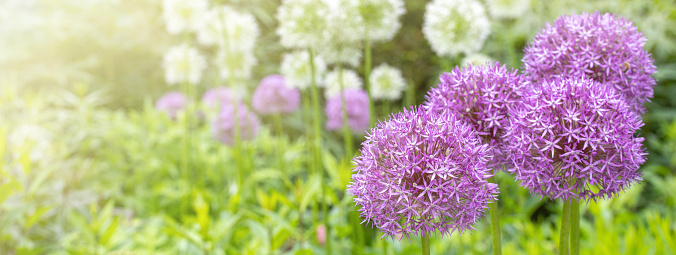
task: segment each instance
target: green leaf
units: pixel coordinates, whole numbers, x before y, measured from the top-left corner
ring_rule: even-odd
[[[32,167],[32,164],[29,157],[29,151],[24,151],[19,158],[19,162],[21,163],[22,167],[23,170],[26,175],[29,175]]]
[[[42,215],[51,209],[53,207],[43,207],[45,208],[40,208],[38,209],[29,217],[28,218],[24,224],[24,228],[27,229],[28,229],[32,226],[40,219]]]
[[[208,203],[206,203],[202,194],[200,192],[193,201],[193,209],[195,210],[197,217],[197,221],[200,226],[200,233],[203,240],[207,240],[209,235],[208,234],[210,221],[209,214],[209,207]]]
[[[281,229],[281,230],[277,232],[274,236],[272,240],[272,247],[270,247],[274,250],[279,249],[289,237],[290,236],[290,232],[289,231],[285,229]]]
[[[313,254],[312,250],[308,249],[299,249],[301,250],[297,250],[294,254],[295,255],[311,255]]]
[[[110,239],[115,232],[116,229],[119,223],[119,217],[115,217],[113,221],[108,227],[100,239],[99,243],[104,246],[105,246],[109,243]]]
[[[17,188],[21,188],[20,187],[19,183],[15,181],[12,181],[10,182],[1,186],[0,187],[0,204],[10,195],[11,195],[13,189]]]

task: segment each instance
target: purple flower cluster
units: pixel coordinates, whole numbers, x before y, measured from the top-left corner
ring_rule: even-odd
[[[157,110],[165,112],[171,119],[175,120],[179,111],[184,109],[189,101],[189,99],[183,94],[179,92],[168,92],[161,97],[156,103],[155,107]]]
[[[640,113],[646,112],[643,104],[653,97],[653,86],[657,83],[653,77],[656,72],[656,68],[650,54],[643,49],[646,39],[629,20],[609,13],[601,14],[597,11],[593,14],[584,13],[580,15],[563,16],[557,19],[553,25],[547,24],[545,28],[536,35],[533,41],[525,50],[525,55],[523,59],[526,74],[534,80],[552,79],[558,77],[586,77],[599,81],[599,85],[611,86],[619,91],[625,98],[631,109]]]
[[[439,79],[440,83],[435,87],[429,90],[426,96],[425,109],[429,111],[442,111],[449,110],[461,116],[463,120],[472,126],[480,136],[484,144],[488,144],[494,156],[490,168],[495,169],[510,164],[506,159],[506,154],[501,137],[509,122],[508,113],[511,107],[520,97],[520,92],[526,84],[525,79],[514,70],[510,70],[504,65],[497,63],[493,65],[474,66],[470,65],[462,68],[457,67],[450,72],[442,74]]]
[[[354,132],[362,132],[368,129],[370,124],[369,107],[369,99],[368,95],[364,90],[358,89],[347,89],[342,92],[345,101],[349,127]],[[325,111],[328,119],[326,124],[328,130],[339,130],[343,128],[343,114],[341,94],[337,94],[327,101]]]
[[[635,136],[636,131],[643,125],[640,116],[631,109],[620,94],[611,87],[603,86],[594,80],[581,78],[544,81],[541,88],[537,88],[524,97],[510,112],[512,122],[503,136],[510,149],[509,159],[515,164],[508,171],[516,175],[517,179],[534,194],[551,199],[568,199],[576,197],[585,200],[611,197],[640,179],[639,168],[647,155],[641,146],[644,139]]]
[[[458,231],[462,232],[471,228],[474,223],[483,217],[488,203],[495,201],[498,190],[498,185],[486,182],[492,175],[487,165],[491,158],[488,145],[482,145],[478,136],[472,127],[459,120],[450,111],[429,112],[420,107],[391,115],[388,121],[378,123],[367,136],[359,155],[354,160],[355,167],[351,182],[348,186],[348,193],[355,196],[354,200],[359,208],[361,217],[379,228],[389,237],[400,235],[408,237],[412,234],[428,234],[438,231],[443,235]]]
[[[279,114],[292,113],[299,107],[300,101],[300,92],[295,88],[287,86],[284,76],[278,75],[269,75],[262,80],[253,95],[252,100],[252,106],[259,114]]]
[[[219,140],[222,143],[228,145],[233,145],[235,141],[236,128],[236,123],[238,122],[240,128],[239,130],[242,141],[254,139],[258,132],[260,126],[260,122],[257,116],[241,103],[237,108],[237,114],[235,114],[235,106],[224,105],[215,119],[212,124],[212,133],[215,139]]]
[[[210,108],[217,108],[222,107],[227,105],[232,107],[233,100],[237,100],[237,104],[241,102],[240,98],[228,88],[224,87],[219,87],[210,89],[205,92],[202,98],[202,103],[206,106]]]

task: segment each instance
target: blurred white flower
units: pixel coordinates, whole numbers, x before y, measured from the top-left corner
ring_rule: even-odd
[[[163,17],[165,21],[167,31],[171,34],[178,34],[182,32],[195,31],[199,28],[202,19],[207,9],[208,3],[206,0],[163,0]]]
[[[378,99],[395,100],[401,98],[402,92],[406,87],[406,83],[399,69],[383,63],[375,68],[373,70],[370,76],[370,89],[372,99]]]
[[[491,16],[496,19],[517,18],[521,17],[526,11],[530,6],[530,0],[486,0],[486,5]]]
[[[343,90],[351,88],[362,88],[363,84],[362,80],[355,71],[348,69],[335,69],[326,74],[325,81],[325,98],[330,98],[340,93],[341,89],[341,81],[342,83]]]
[[[14,131],[8,135],[8,143],[12,156],[15,160],[20,158],[24,153],[28,153],[29,159],[33,162],[38,162],[46,160],[50,154],[51,144],[53,137],[52,133],[40,126],[29,124],[24,124],[14,129]]]
[[[170,85],[187,82],[196,86],[201,80],[202,73],[206,66],[206,61],[204,57],[200,55],[197,50],[185,44],[181,44],[172,48],[165,54],[163,64],[165,71],[165,80]]]
[[[314,48],[323,42],[328,22],[327,17],[331,11],[330,11],[326,0],[284,0],[277,10],[276,16],[279,22],[279,26],[276,33],[280,36],[280,41],[283,46],[289,48]]]
[[[487,56],[483,54],[479,53],[473,53],[468,55],[463,58],[461,66],[468,66],[469,64],[476,65],[483,65],[490,62],[493,62],[494,60]]]
[[[222,6],[208,11],[204,17],[203,22],[198,31],[197,38],[200,44],[209,46],[216,45],[227,48],[232,51],[251,51],[255,45],[257,38],[260,34],[260,30],[254,16],[248,13],[241,13],[228,6]]]
[[[390,41],[401,27],[400,18],[406,11],[403,0],[358,0],[358,7],[363,24],[364,33],[371,41]]]
[[[490,33],[490,23],[482,5],[477,0],[434,0],[427,4],[422,31],[426,38],[437,55],[452,57],[460,53],[469,54],[480,50],[485,40]]]
[[[359,9],[359,0],[335,0],[331,1],[327,1],[330,10],[329,14],[325,17],[328,21],[328,25],[324,33],[323,42],[317,47],[319,55],[323,57],[327,64],[342,64],[354,67],[358,66],[362,55],[362,41],[364,38],[364,24]]]
[[[236,83],[250,78],[253,66],[257,65],[257,60],[252,52],[246,51],[228,51],[220,50],[217,54],[215,60],[215,64],[219,69],[220,76],[225,79],[234,78]],[[232,86],[238,87],[237,84],[232,84]]]
[[[294,52],[284,54],[281,65],[281,73],[285,78],[289,86],[303,90],[307,88],[311,85],[311,74],[309,58],[309,53],[306,51],[296,51]],[[318,86],[322,83],[323,76],[326,71],[326,64],[321,56],[315,56],[314,60],[315,80]]]

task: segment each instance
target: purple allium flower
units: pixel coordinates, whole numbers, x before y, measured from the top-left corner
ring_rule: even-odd
[[[278,75],[269,75],[262,80],[253,95],[252,100],[252,106],[259,114],[278,114],[291,113],[298,109],[300,101],[300,92],[295,88],[287,86],[284,76]]]
[[[168,92],[161,97],[156,103],[155,107],[157,110],[165,112],[171,119],[175,120],[179,111],[184,109],[189,101],[189,100],[186,96],[179,92]]]
[[[242,141],[254,139],[258,133],[260,122],[257,116],[241,103],[237,108],[238,115],[233,114],[235,111],[234,106],[226,105],[223,106],[217,117],[212,124],[212,133],[215,139],[219,140],[222,144],[231,145],[235,143],[235,126],[238,120],[239,122],[240,130],[239,129],[240,135]],[[235,115],[240,119],[235,120]]]
[[[393,114],[388,121],[378,123],[367,136],[359,155],[354,158],[355,169],[347,192],[356,197],[354,200],[366,222],[370,222],[382,230],[386,236],[394,237],[400,235],[408,237],[412,234],[429,234],[438,231],[443,235],[458,231],[462,232],[471,228],[473,224],[483,216],[489,202],[494,202],[499,191],[497,185],[486,181],[493,175],[487,165],[491,156],[487,145],[483,144],[472,127],[456,118],[451,111],[429,112],[420,107]]]
[[[369,99],[367,94],[364,90],[358,89],[345,89],[343,93],[346,104],[346,110],[348,118],[348,125],[353,132],[362,132],[368,129],[370,124],[369,119]],[[343,116],[341,94],[337,94],[327,101],[325,111],[328,119],[327,122],[327,129],[332,130],[339,130],[343,128]]]
[[[644,138],[635,136],[635,132],[643,125],[640,117],[636,112],[632,111],[619,93],[611,87],[603,86],[594,80],[578,78],[579,79],[557,79],[545,82],[528,95],[524,95],[523,101],[510,112],[512,124],[507,128],[504,137],[510,149],[509,159],[516,165],[507,171],[515,174],[517,179],[534,194],[549,199],[568,199],[577,197],[574,192],[578,193],[580,199],[586,200],[611,197],[640,179],[639,166],[645,162],[645,151],[641,148]]]
[[[217,108],[222,107],[225,105],[231,105],[233,104],[232,100],[235,99],[239,103],[241,102],[241,98],[228,88],[224,87],[217,87],[208,90],[203,94],[202,100],[203,104],[210,108],[214,108],[219,109]]]
[[[598,11],[593,14],[584,13],[580,15],[563,16],[557,19],[553,25],[547,24],[545,28],[536,35],[532,43],[526,48],[523,60],[526,74],[537,80],[559,77],[583,76],[613,87],[626,97],[626,101],[633,110],[642,113],[646,111],[643,104],[653,97],[653,86],[657,83],[653,77],[656,72],[653,59],[649,53],[643,49],[646,39],[628,19],[607,13],[602,15]]]
[[[525,85],[525,79],[514,70],[510,70],[504,65],[496,64],[477,66],[470,65],[462,68],[457,67],[450,72],[442,74],[439,79],[440,83],[429,91],[426,96],[425,110],[437,111],[450,110],[460,116],[477,131],[481,138],[483,143],[488,144],[494,156],[490,167],[494,169],[500,168],[504,165],[510,165],[506,158],[506,152],[501,137],[509,122],[508,111],[520,97],[521,90]]]

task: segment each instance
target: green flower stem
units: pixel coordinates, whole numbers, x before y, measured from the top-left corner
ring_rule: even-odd
[[[580,208],[579,210],[580,202],[578,199],[572,199],[571,209],[571,228],[570,239],[571,237],[570,244],[570,255],[579,255],[579,238]]]
[[[383,248],[382,253],[383,255],[387,255],[388,253],[388,246],[387,239],[381,239],[382,245],[382,250]]]
[[[424,234],[421,235],[422,245],[422,254],[425,255],[429,255],[430,253],[429,234],[422,233]]]
[[[374,114],[375,112],[374,107],[374,103],[371,95],[370,80],[370,76],[372,65],[372,55],[371,40],[367,37],[365,41],[365,46],[364,50],[365,52],[364,75],[365,86],[369,99],[370,127],[373,127],[376,119]]]
[[[343,78],[343,70],[342,65],[338,64],[339,78],[340,92],[341,102],[341,108],[343,116],[343,124],[344,144],[346,156],[347,158],[351,158],[353,154],[353,147],[352,134],[349,125],[349,120],[346,107],[346,103],[344,93],[343,94],[344,89]]]
[[[285,166],[284,160],[285,146],[285,142],[282,123],[280,114],[273,114],[273,119],[279,143],[278,148],[275,149],[278,151],[278,159],[279,169],[283,172],[284,172]]]
[[[303,118],[304,116],[303,122],[306,126],[306,136],[309,141],[314,141],[313,127],[311,119],[311,113],[308,111],[304,111]],[[318,174],[316,170],[314,155],[315,155],[314,148],[315,148],[313,142],[307,142],[308,147],[308,151],[312,156],[312,160],[307,161],[310,175]],[[318,222],[318,203],[315,199],[315,203],[312,203],[312,222]],[[302,103],[303,103],[302,109],[310,109],[309,105],[311,100],[308,96],[310,96],[306,93],[303,94],[303,99]]]
[[[321,193],[322,199],[322,210],[326,231],[326,254],[331,255],[331,232],[330,223],[328,217],[328,209],[327,205],[325,181],[321,157],[321,136],[319,106],[319,99],[318,90],[316,82],[314,62],[314,53],[312,49],[309,49],[310,61],[311,85],[313,116],[314,138],[314,158],[316,170],[320,175]]]
[[[488,204],[489,208],[490,215],[491,229],[492,233],[493,253],[495,255],[501,255],[501,234],[500,229],[499,216],[498,201]],[[495,175],[489,178],[488,182],[498,184],[495,180]]]
[[[559,250],[559,255],[569,255],[569,249],[570,227],[570,218],[571,206],[572,200],[564,201],[562,217],[561,226]]]

